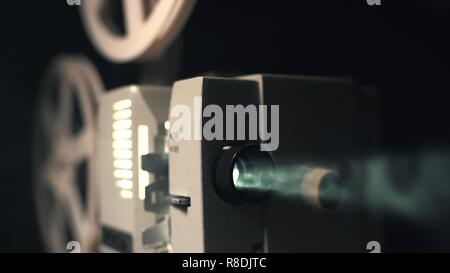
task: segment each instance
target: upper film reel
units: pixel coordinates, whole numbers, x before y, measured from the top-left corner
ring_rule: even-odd
[[[195,0],[119,0],[112,1],[97,0],[84,1],[81,7],[82,18],[85,28],[91,40],[97,49],[103,56],[112,61],[120,63],[158,57],[177,35],[179,31],[186,21],[194,5]]]
[[[83,252],[95,251],[99,237],[97,187],[95,179],[95,165],[94,155],[95,151],[96,117],[98,101],[104,89],[99,75],[91,63],[83,57],[75,57],[63,56],[55,60],[51,65],[44,79],[38,102],[35,125],[33,170],[36,178],[34,191],[39,223],[43,240],[48,252],[66,252],[66,244],[72,240],[79,242]]]

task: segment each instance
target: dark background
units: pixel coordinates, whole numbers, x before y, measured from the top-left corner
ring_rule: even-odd
[[[222,73],[243,74],[264,72],[271,73],[312,75],[351,76],[363,84],[376,87],[380,93],[381,143],[385,151],[413,151],[422,147],[447,147],[450,139],[449,107],[450,71],[450,6],[445,0],[401,1],[382,1],[382,6],[368,6],[364,0],[233,1],[229,0],[215,1],[201,0],[195,8],[178,41],[181,51],[177,78],[185,78],[206,73]],[[39,82],[46,67],[52,58],[62,53],[80,53],[86,55],[96,64],[108,89],[139,81],[142,66],[137,64],[116,65],[106,60],[95,51],[85,34],[77,8],[68,6],[64,0],[38,1],[10,1],[1,2],[0,63],[1,116],[0,143],[0,251],[34,252],[43,250],[39,237],[32,197],[31,155],[33,115]],[[390,251],[433,250],[433,245],[427,245],[426,237],[433,236],[422,230],[409,229],[408,238],[416,238],[413,243],[401,233],[408,226],[404,223],[392,223],[386,227]]]

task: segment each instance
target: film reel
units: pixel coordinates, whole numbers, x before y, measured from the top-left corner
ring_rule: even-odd
[[[90,0],[84,2],[81,8],[82,17],[85,28],[91,40],[97,49],[102,55],[110,60],[118,63],[158,57],[176,36],[188,17],[194,5],[195,0],[119,0],[112,1],[98,0]]]
[[[64,252],[68,242],[73,240],[79,242],[83,252],[95,251],[100,232],[98,224],[97,197],[97,189],[95,178],[95,163],[94,159],[97,105],[103,89],[103,85],[97,72],[91,63],[83,57],[62,56],[54,61],[51,65],[45,76],[38,101],[35,126],[33,167],[36,180],[34,192],[39,223],[43,240],[48,251],[53,252]]]

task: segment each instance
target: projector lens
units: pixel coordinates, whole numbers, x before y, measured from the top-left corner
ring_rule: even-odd
[[[273,182],[273,161],[270,153],[260,150],[258,145],[249,144],[251,145],[241,145],[224,147],[220,156],[215,164],[213,178],[217,193],[225,200],[233,204],[248,203],[257,203],[263,200],[272,186]]]

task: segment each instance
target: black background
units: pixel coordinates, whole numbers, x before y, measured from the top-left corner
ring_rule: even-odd
[[[450,139],[449,107],[450,71],[450,6],[445,0],[401,1],[382,1],[382,6],[368,6],[365,0],[233,1],[229,0],[215,1],[202,0],[198,3],[181,35],[182,52],[178,79],[211,72],[241,74],[265,72],[271,73],[313,75],[352,76],[361,83],[379,88],[381,105],[382,146],[386,150],[413,150],[426,146],[447,147]],[[42,251],[42,244],[39,238],[32,196],[31,154],[33,115],[39,82],[46,67],[52,58],[62,53],[80,53],[88,56],[96,65],[109,89],[138,81],[140,65],[136,64],[117,65],[106,60],[94,50],[84,31],[77,8],[68,6],[64,0],[34,1],[9,1],[0,2],[0,61],[0,103],[0,251]],[[423,245],[405,244],[396,230],[401,230],[401,223],[393,227],[392,250],[430,250]],[[422,238],[424,230],[410,230],[409,237]]]

